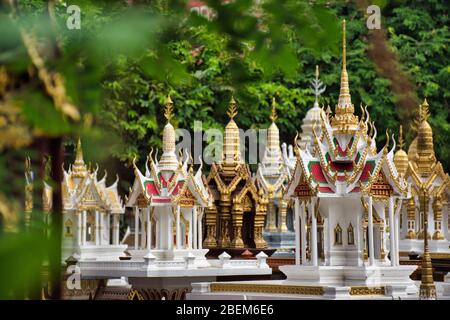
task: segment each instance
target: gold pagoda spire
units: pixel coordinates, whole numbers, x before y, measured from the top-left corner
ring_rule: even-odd
[[[278,118],[276,110],[276,102],[274,96],[272,99],[272,106],[270,120],[271,118],[272,122],[275,122],[277,119]]]
[[[346,21],[344,18],[342,26],[343,29],[342,34],[342,65],[340,85],[340,92],[336,108],[335,115],[332,121],[332,126],[340,131],[345,131],[352,130],[356,129],[358,122],[358,118],[354,114],[354,107],[352,103],[351,99],[347,69],[346,64]]]
[[[432,129],[430,125],[427,121],[430,115],[428,102],[425,98],[423,103],[419,107],[419,116],[417,126],[417,141],[416,162],[418,169],[419,173],[430,173],[433,165],[436,161],[435,153],[434,151],[433,134]]]
[[[426,190],[427,189],[423,189],[424,197],[424,234],[425,232],[424,241],[424,250],[422,258],[421,275],[421,280],[419,296],[420,300],[436,300],[436,288],[433,279],[433,275],[432,264],[428,244],[428,227],[427,202],[428,194]]]
[[[81,178],[87,175],[87,168],[83,158],[83,153],[82,149],[81,140],[79,137],[78,140],[76,148],[76,156],[75,161],[72,167],[73,175],[75,177]]]

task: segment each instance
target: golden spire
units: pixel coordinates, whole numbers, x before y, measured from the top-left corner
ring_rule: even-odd
[[[275,122],[277,119],[276,106],[276,102],[274,96],[272,99],[272,107],[270,119],[273,121],[271,122]]]
[[[430,115],[428,101],[425,99],[423,103],[419,107],[419,115],[417,123],[417,141],[416,162],[418,169],[419,173],[428,174],[432,171],[432,166],[436,161],[435,153],[434,151],[433,134],[432,129],[430,125],[427,121]]]
[[[227,113],[231,120],[237,115],[237,109],[235,100],[233,95],[232,94],[229,105],[229,109],[228,109]]]
[[[76,162],[78,161],[84,163],[83,154],[81,143],[81,141],[79,137],[78,140],[76,150]]]
[[[351,98],[349,86],[348,75],[346,65],[346,22],[344,18],[343,23],[343,29],[342,33],[343,37],[342,42],[342,65],[340,87],[340,92],[338,100],[338,104],[336,108],[336,113],[332,121],[332,125],[337,128],[341,131],[345,131],[349,130],[356,129],[358,122],[358,118],[354,114],[354,107],[352,103]]]
[[[85,163],[83,158],[83,154],[81,142],[80,138],[78,138],[78,140],[76,150],[76,156],[74,164],[72,167],[73,175],[74,177],[78,177],[80,178],[85,176],[87,172],[86,164]]]
[[[168,122],[170,122],[170,121],[173,116],[173,103],[171,99],[170,95],[168,95],[167,98],[164,111],[164,115]]]
[[[419,296],[420,300],[436,300],[436,288],[433,279],[433,275],[432,264],[428,244],[428,225],[427,202],[428,194],[426,190],[427,189],[423,189],[424,197],[424,251],[422,257],[421,276],[421,280]]]

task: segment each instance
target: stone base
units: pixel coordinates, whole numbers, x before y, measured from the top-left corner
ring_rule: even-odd
[[[266,242],[267,242],[268,248],[275,249],[291,249],[295,248],[295,232],[289,231],[285,231],[287,232],[263,232],[263,236]]]
[[[293,265],[295,266],[282,266],[278,269],[287,275],[287,280],[252,281],[204,283],[193,283],[192,293],[188,294],[187,299],[277,299],[325,299],[329,300],[342,299],[418,299],[418,288],[408,276],[415,270],[414,266],[381,267],[377,266],[351,266],[341,267],[321,266],[317,267]]]
[[[98,261],[107,260],[119,260],[119,258],[125,256],[125,250],[127,249],[127,245],[85,245],[77,248],[76,252],[73,256],[79,260],[100,260]]]
[[[196,267],[207,267],[210,265],[206,260],[206,255],[209,249],[182,249],[164,250],[151,250],[152,255],[155,256],[155,260],[162,261],[184,261],[187,256],[191,255],[195,257],[194,259]],[[129,250],[128,251],[133,259],[142,259],[148,253],[148,249],[134,250]]]

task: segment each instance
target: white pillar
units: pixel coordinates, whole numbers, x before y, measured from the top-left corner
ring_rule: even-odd
[[[115,230],[116,236],[115,245],[119,245],[120,241],[120,216],[119,214],[115,214]]]
[[[95,245],[99,245],[99,217],[99,213],[96,209],[95,211]]]
[[[181,249],[181,236],[180,219],[180,206],[177,206],[176,219],[176,249]]]
[[[104,214],[103,212],[99,212],[99,245],[102,245],[103,243],[103,230],[105,226],[104,219]]]
[[[139,222],[138,209],[137,207],[133,207],[133,209],[135,217],[135,230],[134,245],[134,249],[137,250],[138,248],[138,242],[139,226]]]
[[[306,208],[306,204],[302,201],[301,208],[301,219],[300,223],[301,241],[301,250],[302,264],[306,266],[307,260],[306,256],[307,238],[307,227]]]
[[[324,265],[329,265],[329,260],[330,242],[330,236],[329,234],[330,230],[329,221],[330,219],[326,217],[323,226],[323,231],[324,251]]]
[[[151,250],[151,226],[150,211],[150,207],[147,207],[146,210],[147,228],[147,249],[150,250]]]
[[[193,228],[193,240],[192,238],[193,244],[193,249],[197,249],[197,238],[198,240],[197,231],[197,206],[194,206],[193,209],[192,214],[193,212],[193,224],[192,222]]]
[[[159,249],[161,245],[161,241],[160,236],[161,235],[160,224],[159,219],[156,219],[155,232],[155,239],[156,243],[155,245],[155,249]]]
[[[373,214],[372,209],[373,211],[372,204],[372,198],[370,195],[368,198],[368,224],[369,244],[369,261],[370,265],[374,265],[374,247],[373,228]]]
[[[193,230],[193,211],[192,209],[189,215],[189,225],[188,242],[188,249],[192,249]]]
[[[197,225],[198,223],[198,249],[203,249],[202,246],[202,242],[203,238],[202,233],[202,222],[203,212],[203,208],[199,208],[200,212],[198,221]]]
[[[82,243],[82,212],[78,212],[77,219],[77,241],[78,245],[81,245]]]
[[[390,230],[389,234],[390,240],[390,254],[391,266],[395,266],[396,262],[396,253],[395,246],[396,248],[395,239],[395,234],[394,213],[394,198],[391,196],[389,199],[388,213],[389,217],[389,224]]]
[[[145,244],[146,240],[146,236],[145,223],[144,209],[138,209],[139,216],[141,220],[141,226],[140,224],[141,229],[140,238],[141,245],[141,249],[143,249],[147,246]]]
[[[399,216],[401,212],[402,202],[403,201],[399,200],[398,203],[396,211],[394,216],[395,230],[394,245],[395,243],[395,265],[399,266],[399,225]]]
[[[315,209],[316,200],[311,198],[309,205],[309,210],[312,218],[311,233],[311,246],[312,260],[313,266],[318,266],[318,253],[317,232],[317,219]]]
[[[301,227],[299,221],[300,223],[300,215],[299,200],[297,197],[294,201],[294,212],[295,232],[295,263],[296,265],[300,265],[300,233]],[[302,262],[304,265],[304,260]]]
[[[86,243],[86,238],[87,228],[86,230],[87,224],[87,214],[86,210],[83,210],[82,223],[83,224],[82,229],[82,245],[85,245]]]

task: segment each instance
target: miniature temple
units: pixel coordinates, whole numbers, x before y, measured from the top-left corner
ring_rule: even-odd
[[[346,63],[345,19],[343,25],[343,58],[339,99],[332,119],[322,116],[320,137],[313,128],[314,144],[313,153],[307,149],[301,150],[297,142],[295,146],[296,163],[284,196],[285,200],[294,200],[295,207],[296,264],[278,267],[287,276],[287,280],[243,281],[228,283],[194,283],[189,299],[216,298],[253,299],[261,297],[307,299],[362,299],[371,298],[384,299],[417,297],[418,289],[409,276],[416,267],[399,265],[399,215],[402,203],[409,195],[407,182],[398,172],[394,163],[395,145],[389,150],[389,135],[386,144],[379,152],[376,146],[376,131],[367,109],[362,110],[361,120],[354,112],[354,106],[351,99]],[[319,222],[324,226],[319,228]]]
[[[400,145],[394,159],[399,172],[411,185],[411,198],[406,200],[401,212],[400,249],[400,253],[403,259],[408,259],[408,255],[413,254],[417,255],[423,253],[423,240],[425,236],[424,227],[424,211],[428,218],[428,232],[430,254],[435,257],[444,256],[450,256],[449,213],[450,187],[450,176],[444,172],[442,165],[435,157],[432,128],[428,122],[429,114],[429,106],[426,98],[419,108],[419,115],[416,122],[417,136],[412,142],[407,155],[403,148],[402,127],[400,131]],[[425,208],[425,194],[427,194],[427,204]]]
[[[118,260],[124,253],[126,246],[120,244],[119,224],[121,217],[124,213],[124,206],[117,189],[118,178],[111,186],[106,187],[106,172],[102,179],[98,181],[97,174],[98,168],[94,171],[87,168],[83,158],[83,153],[80,140],[78,140],[76,151],[76,158],[74,164],[70,166],[68,171],[64,170],[64,174],[61,188],[63,201],[63,243],[62,247],[63,251],[62,258],[64,260],[71,256],[79,260],[88,259],[105,260],[112,259]],[[44,191],[44,197],[52,196],[47,186]],[[44,201],[49,207],[51,201]]]
[[[288,230],[287,221],[287,209],[288,205],[282,196],[288,180],[288,174],[283,162],[280,145],[279,130],[276,124],[277,115],[276,113],[275,98],[272,102],[271,124],[267,132],[267,142],[263,157],[257,172],[257,180],[269,202],[267,210],[266,223],[263,235],[267,243],[269,248],[276,248],[278,254],[286,253],[295,247],[295,234],[292,230]]]
[[[208,186],[213,197],[213,204],[205,210],[206,230],[206,237],[203,245],[208,248],[228,248],[232,249],[251,248],[262,249],[268,247],[263,237],[263,231],[268,199],[264,195],[263,189],[257,185],[257,181],[253,178],[249,167],[241,157],[241,146],[238,127],[234,120],[237,113],[236,102],[232,96],[227,114],[231,118],[224,131],[224,137],[222,159],[221,163],[213,163],[207,181]]]
[[[267,256],[263,251],[257,254],[255,259],[239,260],[222,251],[217,259],[206,259],[207,249],[203,249],[203,227],[202,218],[206,209],[211,207],[213,199],[202,173],[202,164],[195,173],[192,165],[188,163],[190,157],[186,152],[178,158],[176,151],[176,131],[171,123],[173,104],[169,96],[165,108],[165,115],[167,122],[163,130],[163,152],[159,161],[152,159],[151,152],[147,159],[145,175],[142,173],[133,160],[135,179],[126,203],[126,208],[132,208],[134,216],[134,225],[130,225],[133,231],[129,233],[134,239],[134,243],[129,244],[127,252],[131,255],[118,261],[113,260],[99,263],[95,261],[83,260],[78,262],[83,277],[113,279],[124,288],[129,286],[152,297],[163,297],[170,299],[181,297],[190,290],[190,285],[193,280],[213,281],[219,276],[228,276],[269,275],[273,272],[266,262]]]
[[[158,259],[182,259],[191,255],[195,256],[194,264],[200,264],[208,250],[202,248],[202,221],[204,209],[211,205],[211,197],[202,180],[202,165],[194,174],[192,165],[188,168],[188,156],[183,163],[175,153],[175,130],[171,123],[173,104],[169,96],[164,114],[168,121],[163,132],[163,153],[160,160],[155,163],[150,154],[147,160],[148,165],[144,176],[134,162],[135,180],[126,205],[134,210],[135,221],[134,228],[134,248],[129,250],[132,256],[144,256],[148,251]]]

